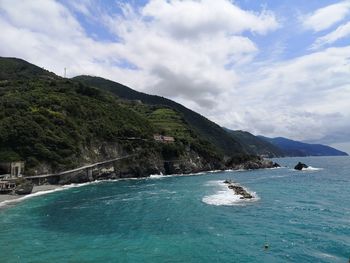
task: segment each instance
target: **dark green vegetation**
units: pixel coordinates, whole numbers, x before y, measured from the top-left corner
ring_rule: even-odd
[[[127,100],[141,101],[143,103],[149,105],[160,105],[172,108],[174,110],[179,113],[189,126],[189,127],[215,146],[217,150],[226,155],[234,155],[242,152],[246,152],[242,145],[228,134],[223,128],[199,114],[171,100],[155,95],[150,95],[136,91],[116,82],[97,77],[85,76],[78,76],[73,79],[77,80],[87,85],[93,86],[97,88],[110,91],[118,97]]]
[[[328,146],[319,144],[310,144],[292,140],[285,138],[281,137],[273,138],[269,138],[261,136],[257,136],[260,138],[274,145],[279,148],[284,152],[286,156],[293,156],[297,157],[310,156],[345,156],[349,154],[338,150]]]
[[[2,161],[20,158],[26,160],[28,168],[34,168],[43,162],[49,164],[54,170],[58,170],[69,167],[75,167],[80,161],[83,149],[96,143],[117,141],[117,137],[134,136],[150,139],[155,130],[149,121],[117,101],[114,96],[83,84],[58,77],[42,69],[20,60],[14,59],[1,59],[0,68],[0,154]],[[128,142],[123,144],[127,150]]]
[[[45,171],[58,171],[101,160],[123,154],[140,153],[145,157],[150,156],[158,156],[165,159],[178,159],[193,151],[208,162],[213,161],[217,162],[223,158],[223,151],[217,147],[190,125],[182,113],[166,105],[148,105],[129,100],[121,99],[108,91],[76,80],[65,79],[38,67],[19,59],[0,58],[0,155],[1,161],[26,160],[27,174],[33,174]],[[175,143],[167,144],[156,142],[153,138],[153,134],[161,134],[175,137]],[[214,128],[224,132],[216,124],[210,123]],[[232,153],[241,153],[240,150],[231,150]],[[232,146],[237,143],[232,139]],[[104,149],[101,145],[107,145]]]

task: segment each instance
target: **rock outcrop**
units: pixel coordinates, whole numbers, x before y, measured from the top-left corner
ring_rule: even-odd
[[[31,193],[33,189],[33,184],[32,184],[28,182],[28,183],[21,184],[16,186],[15,191],[16,194],[21,195],[26,195]]]
[[[298,162],[298,164],[293,168],[296,170],[302,170],[304,168],[308,168],[308,165],[304,164],[305,163]]]
[[[224,183],[228,185],[228,188],[233,190],[236,195],[240,195],[241,196],[240,199],[250,199],[254,198],[251,194],[246,191],[243,187],[236,184],[235,183],[235,182],[229,180],[225,180]]]
[[[246,170],[252,170],[266,168],[274,168],[279,167],[281,166],[277,163],[270,160],[265,159],[261,157],[255,156],[244,156],[243,158],[239,156],[240,157],[234,157],[229,159],[226,163],[227,168],[230,169],[237,170],[241,169]]]

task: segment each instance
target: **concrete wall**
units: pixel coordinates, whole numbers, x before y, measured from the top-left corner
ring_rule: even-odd
[[[10,175],[10,177],[18,177],[22,175],[24,173],[25,163],[21,161],[16,161],[18,162],[0,162],[0,167],[3,173],[4,172]]]

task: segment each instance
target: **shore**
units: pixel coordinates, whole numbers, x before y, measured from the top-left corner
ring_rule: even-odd
[[[54,190],[58,188],[59,188],[63,187],[59,185],[41,185],[39,186],[34,186],[32,191],[31,195],[37,193],[41,192]],[[5,194],[1,194],[3,195],[0,195],[0,204],[4,202],[13,201],[20,199],[24,197],[29,196],[27,195]]]
[[[84,185],[91,182],[85,182],[79,184],[71,183],[73,184],[55,185],[49,185],[51,184],[44,185],[34,186],[31,194],[27,195],[5,194],[0,194],[0,207],[5,204],[10,204],[8,203],[16,202],[16,200],[25,199],[29,197],[34,196],[40,195],[41,191],[43,193],[61,189],[63,190],[71,187],[68,186],[75,186]],[[247,170],[254,169],[258,169],[254,166],[252,169],[250,166],[252,162],[248,162],[246,167],[242,167],[240,166],[235,169],[219,170],[204,171],[196,173],[180,174],[165,175],[164,177],[171,176],[188,176],[199,175],[207,173],[226,172]],[[151,175],[148,177],[143,177],[123,178],[119,178],[115,180],[118,180],[143,179],[148,178],[163,177],[163,175]],[[270,166],[261,165],[260,169],[272,169],[276,167],[272,165],[272,161]],[[108,179],[103,179],[92,181],[92,182],[101,181],[107,181],[111,180],[110,178]]]

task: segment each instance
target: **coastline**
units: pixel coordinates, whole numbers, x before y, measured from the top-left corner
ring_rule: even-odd
[[[214,170],[212,171],[208,171],[195,173],[183,174],[161,175],[151,175],[147,177],[132,177],[128,178],[108,179],[97,180],[89,182],[80,183],[76,184],[76,183],[61,185],[48,184],[44,185],[34,185],[33,188],[32,193],[27,195],[5,194],[0,194],[0,207],[10,204],[16,203],[22,200],[27,199],[31,197],[47,194],[57,191],[66,190],[74,187],[78,187],[90,184],[102,182],[116,181],[127,180],[136,180],[149,179],[164,178],[176,176],[192,176],[201,175],[207,173],[225,172],[226,171]],[[231,171],[233,170],[226,170]]]
[[[42,194],[48,193],[59,189],[65,189],[64,186],[58,185],[42,185],[38,186],[34,186],[31,194],[27,195],[18,195],[4,194],[0,195],[0,207],[8,204],[15,203],[23,199],[26,199],[30,197],[35,196]]]
[[[53,192],[70,189],[71,188],[78,187],[90,184],[104,182],[126,180],[133,180],[152,179],[156,179],[181,176],[198,176],[203,175],[209,173],[213,174],[223,172],[241,172],[248,171],[256,169],[228,169],[224,170],[215,170],[203,171],[195,173],[180,174],[160,175],[156,174],[150,175],[146,177],[135,177],[112,179],[108,179],[96,180],[88,182],[80,183],[76,183],[61,185],[48,184],[44,185],[34,185],[33,189],[31,194],[25,195],[20,195],[4,194],[0,195],[0,209],[5,206],[17,203],[23,200],[33,197],[51,193]],[[273,168],[258,168],[261,169],[279,169],[275,167]]]

